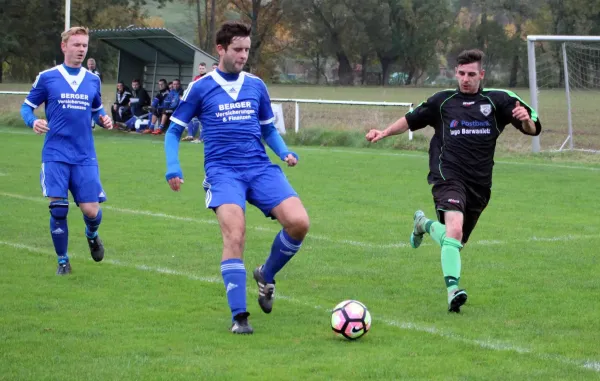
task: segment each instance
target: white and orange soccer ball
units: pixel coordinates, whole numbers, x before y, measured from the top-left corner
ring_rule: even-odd
[[[338,335],[350,340],[355,340],[365,335],[371,329],[371,316],[366,306],[360,302],[355,300],[346,300],[333,307],[331,318],[331,326],[333,331]]]

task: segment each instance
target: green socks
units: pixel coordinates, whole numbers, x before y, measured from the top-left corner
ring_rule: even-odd
[[[457,240],[452,238],[446,237],[443,241],[441,252],[441,261],[444,278],[448,292],[452,292],[458,289],[458,283],[460,278],[461,266],[460,249],[462,248],[462,244]]]
[[[458,289],[458,283],[460,278],[461,266],[460,250],[462,246],[461,242],[453,238],[446,237],[446,226],[436,221],[430,220],[425,224],[426,231],[430,234],[431,238],[441,246],[441,261],[444,278],[448,292],[452,292]]]

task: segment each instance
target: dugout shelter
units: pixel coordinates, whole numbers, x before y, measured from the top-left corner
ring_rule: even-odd
[[[141,79],[144,87],[153,97],[158,89],[157,81],[163,77],[168,83],[177,77],[181,80],[184,90],[197,73],[197,67],[200,62],[205,62],[208,68],[214,62],[219,60],[182,38],[163,28],[126,28],[124,29],[99,29],[90,31],[91,36],[114,48],[118,51],[118,79],[128,85],[136,78]]]

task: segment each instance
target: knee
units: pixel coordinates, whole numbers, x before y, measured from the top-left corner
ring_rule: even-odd
[[[50,201],[49,207],[50,213],[52,217],[58,220],[63,220],[67,218],[69,207],[69,202],[66,198],[61,200]]]
[[[83,214],[87,217],[91,219],[95,218],[98,214],[99,209],[99,205],[95,204],[80,204],[80,208]]]
[[[309,218],[305,210],[303,213],[299,213],[288,221],[285,227],[288,232],[293,238],[301,240],[306,236],[308,232],[310,227],[310,223]]]
[[[463,235],[462,226],[461,224],[456,222],[452,222],[452,223],[446,225],[446,237],[449,237],[457,240],[458,241],[462,241]]]

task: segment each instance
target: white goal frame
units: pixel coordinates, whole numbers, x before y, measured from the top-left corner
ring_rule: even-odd
[[[568,65],[565,42],[600,42],[600,36],[579,36],[557,35],[528,35],[527,40],[528,60],[529,84],[531,101],[531,105],[539,114],[538,101],[538,93],[535,48],[535,42],[540,41],[549,41],[562,42],[562,51],[564,71],[565,88],[568,112],[568,136],[561,146],[559,150],[562,150],[566,143],[569,142],[569,149],[573,150],[573,134],[571,102]],[[532,152],[540,152],[540,137],[536,136],[532,138]]]

